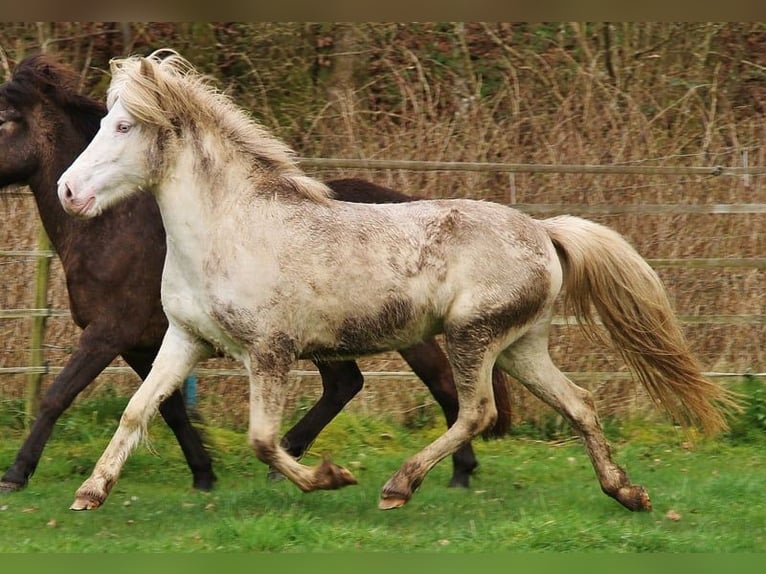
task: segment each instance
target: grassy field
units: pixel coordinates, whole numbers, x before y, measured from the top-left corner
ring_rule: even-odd
[[[584,450],[578,440],[540,441],[520,436],[476,444],[481,466],[469,490],[446,489],[451,466],[447,460],[437,466],[405,508],[385,513],[376,509],[379,488],[407,455],[440,432],[439,428],[415,430],[343,413],[316,443],[308,462],[313,463],[324,453],[331,453],[338,462],[353,468],[361,484],[338,491],[305,494],[289,483],[268,481],[264,466],[250,453],[244,433],[208,427],[219,481],[214,493],[203,494],[190,489],[190,476],[170,433],[157,421],[150,429],[150,444],[138,447],[104,507],[92,512],[78,513],[67,510],[75,490],[90,471],[114,429],[121,402],[115,398],[111,403],[82,403],[63,417],[27,490],[0,496],[0,552],[162,552],[259,551],[285,553],[308,552],[392,552],[469,553],[502,551],[525,552],[766,552],[766,511],[763,504],[766,487],[766,441],[687,441],[687,437],[669,425],[621,424],[607,426],[617,460],[627,468],[633,480],[647,487],[655,504],[652,513],[630,513],[601,493]],[[0,464],[8,466],[23,436],[10,405],[4,404]]]

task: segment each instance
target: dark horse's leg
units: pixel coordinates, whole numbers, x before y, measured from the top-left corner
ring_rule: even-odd
[[[70,405],[79,393],[101,373],[118,354],[117,348],[105,347],[102,337],[92,330],[86,329],[81,336],[78,349],[74,351],[68,362],[47,390],[41,400],[38,414],[33,423],[30,432],[18,452],[15,460],[0,480],[0,492],[12,492],[24,488],[37,466],[45,446],[59,417]]]
[[[77,349],[41,399],[40,407],[29,434],[19,450],[15,460],[0,480],[0,492],[13,492],[24,488],[37,467],[45,446],[59,417],[71,404],[80,392],[94,380],[111,362],[120,353],[118,348],[106,345],[104,336],[95,329],[88,327],[83,331]],[[160,408],[161,413],[176,434],[194,475],[194,487],[208,490],[215,479],[212,471],[210,459],[196,430],[192,427],[185,410],[182,397],[179,391],[176,396],[170,396]],[[149,352],[125,355],[126,360],[142,378],[148,373],[154,355]]]
[[[323,392],[319,400],[300,421],[285,434],[281,444],[294,458],[300,458],[323,429],[363,387],[363,377],[356,363],[352,361],[315,362],[322,378]],[[445,355],[437,343],[431,340],[400,351],[403,358],[426,385],[444,412],[447,425],[451,426],[457,418],[458,403],[450,366]],[[453,454],[453,473],[449,486],[468,487],[470,475],[479,465],[469,442]],[[491,436],[499,436],[507,432],[509,415],[507,389],[503,375],[496,369],[492,376],[501,420],[496,424]],[[276,473],[270,471],[270,476],[275,477]]]
[[[159,405],[159,411],[164,420],[173,432],[183,452],[193,476],[193,487],[200,490],[207,491],[212,489],[217,479],[212,468],[212,461],[199,431],[192,423],[188,415],[181,390],[177,389]],[[148,375],[158,349],[141,351],[133,351],[122,354],[123,358],[143,380]]]
[[[323,391],[319,400],[284,436],[281,442],[282,447],[292,456],[298,459],[305,453],[321,431],[363,387],[363,377],[355,361],[340,361],[328,362],[314,361],[322,378]]]

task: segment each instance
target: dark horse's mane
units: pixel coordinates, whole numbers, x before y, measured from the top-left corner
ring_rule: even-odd
[[[49,55],[39,54],[25,59],[16,67],[9,82],[0,87],[0,95],[12,105],[20,109],[26,109],[45,98],[61,108],[71,110],[70,117],[74,128],[80,132],[92,136],[98,131],[100,119],[106,114],[106,108],[104,104],[78,92],[79,77],[75,72]]]

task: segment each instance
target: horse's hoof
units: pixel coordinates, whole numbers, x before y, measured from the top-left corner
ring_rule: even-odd
[[[462,476],[454,475],[451,479],[448,485],[449,488],[469,488],[469,477],[466,475]]]
[[[408,499],[402,497],[388,496],[390,497],[381,498],[377,507],[382,510],[388,510],[401,507],[405,505],[408,501]]]
[[[331,490],[358,484],[357,480],[352,473],[348,470],[331,462],[329,459],[325,459],[317,468],[315,472],[315,480],[312,490],[316,489]]]
[[[11,493],[16,492],[21,490],[26,486],[23,484],[19,484],[14,482],[6,481],[0,481],[0,493]]]
[[[348,470],[342,467],[338,467],[338,481],[341,487],[345,486],[354,485],[358,484],[356,477]]]
[[[92,510],[97,508],[101,505],[101,501],[91,497],[87,496],[76,496],[75,500],[69,508],[75,511]]]
[[[193,488],[204,492],[208,492],[213,490],[217,477],[214,475],[208,475],[206,476],[195,477],[193,481]]]
[[[644,487],[637,485],[628,487],[618,490],[617,500],[628,509],[632,511],[652,511],[652,504],[648,493]]]

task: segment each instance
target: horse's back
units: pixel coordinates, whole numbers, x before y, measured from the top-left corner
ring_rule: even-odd
[[[250,240],[255,247],[266,241],[275,246],[284,271],[306,277],[319,274],[334,290],[349,286],[358,280],[359,289],[393,292],[416,283],[433,292],[449,292],[448,287],[533,280],[559,264],[552,242],[541,224],[520,211],[494,203],[464,199],[444,200],[424,200],[402,203],[363,204],[333,201],[328,205],[304,204],[301,208],[291,204],[285,205],[283,214],[277,217],[266,217],[265,225],[258,226]],[[494,264],[500,258],[513,266]],[[252,216],[258,217],[258,208],[254,206]],[[370,285],[369,277],[375,277],[374,285]]]

